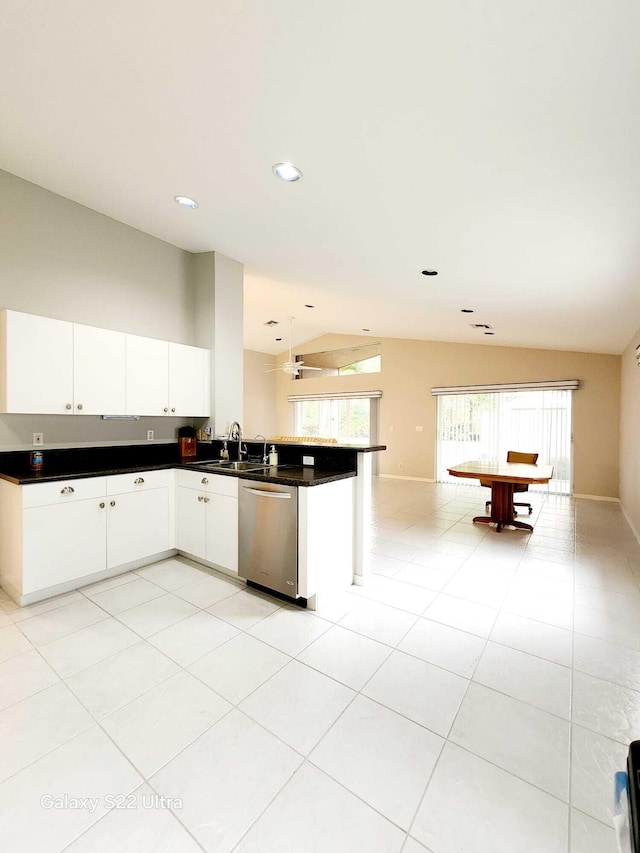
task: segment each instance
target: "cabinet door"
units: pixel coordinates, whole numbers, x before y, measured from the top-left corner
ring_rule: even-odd
[[[125,334],[78,324],[74,324],[74,413],[79,414],[125,414]]]
[[[208,494],[206,504],[206,551],[205,560],[235,572],[238,570],[238,499],[218,494]]]
[[[169,399],[170,413],[179,416],[196,416],[209,417],[209,350],[169,342]]]
[[[102,571],[106,568],[106,532],[107,516],[104,499],[89,499],[71,503],[36,507],[25,509],[23,515],[23,595]]]
[[[168,395],[168,342],[132,335],[126,335],[126,414],[153,416],[169,414]]]
[[[192,489],[179,486],[176,490],[176,545],[177,549],[205,560],[205,510],[204,495]]]
[[[107,568],[113,568],[169,550],[169,491],[166,487],[142,492],[114,495],[107,500],[108,515],[107,532]]]
[[[7,310],[3,315],[4,339],[4,354],[1,380],[4,385],[4,400],[3,411],[15,413],[60,414],[71,414],[73,410],[73,324],[66,322]]]

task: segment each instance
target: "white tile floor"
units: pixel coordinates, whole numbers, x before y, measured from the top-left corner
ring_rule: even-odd
[[[316,615],[289,607],[184,561],[171,560],[20,610],[0,591],[0,835],[3,851],[103,851],[234,851],[464,853],[616,853],[611,821],[612,773],[624,766],[628,741],[640,738],[640,550],[617,504],[532,495],[534,534],[472,526],[471,516],[481,512],[486,492],[469,487],[380,480],[374,482],[372,582],[323,603]]]

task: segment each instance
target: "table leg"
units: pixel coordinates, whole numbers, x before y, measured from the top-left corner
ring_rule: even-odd
[[[511,526],[529,531],[533,531],[532,525],[515,520],[513,508],[514,484],[502,481],[492,481],[491,515],[474,517],[473,522],[484,523],[496,523],[498,532],[505,526]]]

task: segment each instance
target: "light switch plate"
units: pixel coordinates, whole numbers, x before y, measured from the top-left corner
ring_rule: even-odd
[[[39,446],[43,445],[43,433],[33,433],[33,445],[35,446]]]
[[[314,466],[314,464],[315,460],[313,456],[303,456],[302,458],[302,462],[303,466]]]

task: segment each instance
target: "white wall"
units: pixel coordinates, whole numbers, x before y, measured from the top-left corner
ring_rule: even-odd
[[[0,170],[0,307],[194,345],[196,312],[193,280],[194,256],[189,253]],[[156,440],[176,439],[178,425],[191,422],[174,418],[147,418],[132,422],[105,421],[91,416],[0,415],[0,451],[30,447],[33,432],[44,432],[45,448],[54,444],[111,443],[145,440],[147,429],[154,429]],[[242,325],[242,307],[238,316],[229,319],[233,326]],[[237,370],[242,382],[242,360],[240,340]]]
[[[640,344],[640,330],[638,330],[622,356],[620,434],[620,499],[623,510],[634,530],[636,537],[640,539],[640,368],[636,363],[635,347]]]
[[[277,424],[276,399],[276,372],[267,372],[267,365],[275,363],[274,355],[250,350],[244,350],[244,434],[248,438],[260,433],[268,438],[278,433]]]

